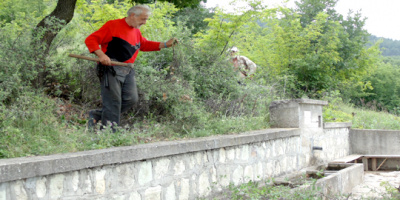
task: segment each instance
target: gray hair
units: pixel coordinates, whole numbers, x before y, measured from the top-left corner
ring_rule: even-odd
[[[151,10],[149,6],[147,5],[137,5],[135,6],[134,6],[128,10],[127,15],[129,16],[133,13],[137,16],[141,15],[143,12],[147,12],[148,15],[151,15]]]

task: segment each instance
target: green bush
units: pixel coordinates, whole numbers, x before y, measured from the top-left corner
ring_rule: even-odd
[[[0,150],[0,158],[16,157],[32,155],[51,154],[55,149],[60,148],[59,144],[68,143],[69,139],[65,138],[59,131],[63,128],[54,114],[57,107],[53,101],[44,96],[24,89],[22,94],[18,96],[13,104],[8,106],[4,104],[0,104],[0,132],[0,141],[1,145]],[[67,151],[71,149],[65,148],[56,151]]]
[[[354,119],[352,113],[344,112],[341,108],[346,105],[344,104],[339,90],[334,90],[336,91],[324,92],[326,91],[321,92],[324,93],[321,95],[324,95],[322,99],[328,101],[328,105],[323,107],[323,118],[325,122],[350,122]]]

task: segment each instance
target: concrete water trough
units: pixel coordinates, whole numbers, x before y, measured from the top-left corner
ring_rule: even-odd
[[[274,181],[274,185],[283,185],[291,187],[295,190],[299,189],[306,189],[310,187],[317,186],[315,187],[320,188],[325,196],[329,196],[343,194],[347,194],[351,193],[352,189],[359,184],[363,183],[364,175],[363,164],[353,163],[330,163],[326,165],[315,166],[307,168],[299,172],[276,178]]]

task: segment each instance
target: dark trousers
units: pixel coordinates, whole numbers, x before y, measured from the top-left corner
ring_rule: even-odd
[[[102,125],[108,125],[110,122],[113,125],[119,125],[120,121],[121,113],[125,112],[134,106],[138,101],[138,96],[137,87],[135,79],[135,71],[132,69],[127,75],[123,76],[119,75],[117,70],[117,74],[110,73],[110,71],[103,73],[102,77],[100,78],[101,88],[102,103],[103,105],[102,109],[90,110],[91,114],[96,123],[97,122],[101,121]]]

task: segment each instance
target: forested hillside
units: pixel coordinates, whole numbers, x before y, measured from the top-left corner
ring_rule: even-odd
[[[369,37],[370,43],[370,44],[374,44],[379,41],[382,43],[380,43],[380,47],[383,56],[400,56],[400,41],[398,40],[394,40],[385,38],[377,37],[372,35]]]
[[[226,13],[219,9],[205,9],[199,5],[199,0],[185,1],[157,1],[149,4],[154,13],[140,31],[148,40],[165,41],[172,37],[178,38],[179,42],[177,46],[157,52],[140,52],[135,64],[136,78],[139,91],[139,103],[122,117],[123,121],[116,133],[111,133],[109,126],[95,134],[86,129],[88,110],[101,107],[100,89],[93,62],[67,57],[70,53],[92,56],[84,44],[85,38],[109,20],[125,17],[127,9],[133,5],[131,0],[64,0],[34,0],[29,3],[21,0],[3,0],[0,4],[0,119],[0,158],[4,158],[95,149],[180,138],[207,136],[215,134],[228,134],[268,127],[268,108],[271,101],[292,98],[308,98],[338,101],[399,114],[400,89],[398,60],[383,58],[377,42],[367,45],[370,41],[369,34],[364,27],[365,19],[361,13],[354,13],[349,16],[342,16],[334,10],[337,0],[298,0],[296,8],[264,8],[260,1],[248,1],[252,10],[238,10],[236,14]],[[237,45],[240,54],[246,56],[257,64],[255,76],[239,80],[229,60],[228,49]],[[69,11],[73,10],[73,18],[69,21],[60,17],[66,9],[60,9],[60,3],[69,3]]]

